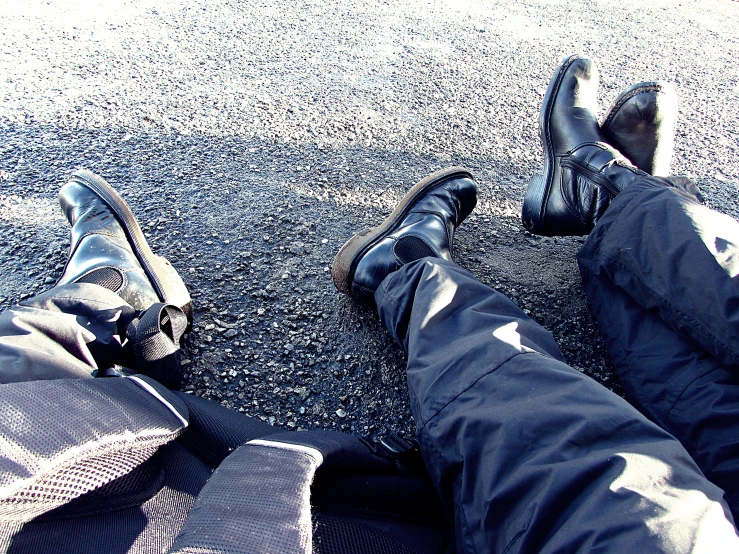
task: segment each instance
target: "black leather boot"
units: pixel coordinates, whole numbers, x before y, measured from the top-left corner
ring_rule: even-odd
[[[674,136],[677,118],[677,93],[671,84],[663,82],[643,82],[629,87],[618,96],[607,114],[601,127],[608,143],[624,154],[636,167],[654,176],[668,176],[670,172],[669,168],[674,146]]]
[[[337,289],[374,306],[374,293],[387,275],[408,263],[426,257],[437,257],[452,261],[452,241],[455,230],[477,205],[477,189],[470,173],[463,168],[455,167],[437,172],[427,177],[414,186],[385,221],[379,226],[362,231],[345,243],[332,263],[332,276]]]
[[[191,324],[192,318],[192,305],[190,296],[181,278],[167,260],[153,254],[137,222],[125,200],[102,178],[86,170],[77,170],[59,192],[59,202],[72,227],[69,259],[57,285],[73,283],[93,283],[112,290],[137,310],[145,310],[155,303],[161,302],[174,305],[182,309]]]
[[[597,100],[598,72],[592,60],[575,55],[565,59],[551,81],[544,98],[539,120],[540,137],[543,145],[545,163],[543,174],[537,174],[531,180],[523,203],[522,218],[525,227],[533,233],[552,236],[588,234],[616,194],[635,180],[648,174],[635,167],[613,147],[607,144],[597,120]]]

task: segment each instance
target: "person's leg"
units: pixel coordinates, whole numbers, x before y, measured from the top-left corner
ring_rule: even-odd
[[[133,352],[121,346],[126,337],[126,328],[136,315],[135,310],[111,290],[92,284],[81,283],[60,286],[23,302],[0,314],[0,384],[34,380],[91,377],[93,372],[111,367],[115,364],[131,367],[135,366],[135,358],[131,359]]]
[[[414,186],[385,221],[352,237],[338,253],[331,268],[337,289],[376,306],[382,321],[408,354],[408,382],[420,446],[431,475],[455,527],[457,552],[533,552],[590,550],[687,552],[717,538],[724,549],[737,549],[737,536],[721,489],[707,481],[680,443],[623,400],[564,363],[552,337],[500,294],[483,285],[451,261],[452,235],[476,204],[476,188],[468,172],[455,168],[435,173]]]
[[[646,310],[651,310],[676,331],[693,339],[721,363],[728,366],[739,365],[739,222],[700,203],[693,196],[666,185],[676,182],[679,178],[662,179],[648,177],[637,182],[617,196],[605,214],[603,223],[591,233],[580,257],[588,272],[601,274],[616,286],[626,290],[633,299]]]
[[[591,550],[684,552],[716,540],[717,549],[737,549],[736,535],[721,490],[706,480],[679,442],[611,392],[565,364],[551,336],[501,294],[479,283],[469,273],[450,262],[427,258],[406,265],[384,279],[375,297],[381,319],[408,355],[408,382],[421,450],[446,508],[454,514],[458,552],[534,552]]]
[[[597,70],[591,60],[573,55],[561,64],[547,90],[539,121],[546,160],[545,173],[532,179],[524,201],[523,222],[531,231],[548,235],[591,234],[578,257],[586,290],[593,303],[606,343],[631,400],[646,415],[680,439],[709,478],[727,490],[729,502],[735,514],[739,512],[737,482],[739,451],[735,439],[739,425],[736,366],[739,361],[739,285],[737,260],[739,223],[700,204],[700,193],[691,181],[681,177],[655,178],[635,169],[611,144],[597,124]],[[625,125],[617,134],[631,143],[628,148],[648,160],[672,140],[669,132],[664,137],[660,126],[638,126],[641,109],[624,112],[634,124]]]
[[[586,292],[595,310],[606,345],[631,402],[654,421],[679,439],[709,479],[724,489],[735,518],[739,515],[739,374],[737,369],[739,328],[739,283],[735,261],[739,256],[739,223],[725,215],[717,213],[670,187],[654,187],[652,183],[635,183],[616,197],[577,256]]]

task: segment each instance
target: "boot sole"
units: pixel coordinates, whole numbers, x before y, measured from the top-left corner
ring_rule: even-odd
[[[674,103],[674,110],[671,114],[673,129],[673,136],[660,139],[660,143],[664,143],[670,140],[674,140],[674,127],[677,117],[677,91],[671,83],[662,81],[636,83],[620,93],[609,109],[601,125],[602,130],[608,142],[618,150],[640,169],[652,175],[659,176],[669,176],[669,160],[655,158],[656,150],[646,159],[636,143],[628,144],[621,143],[617,137],[612,136],[611,128],[616,117],[627,102],[637,96],[651,93],[656,97],[661,95],[665,98],[672,98]],[[668,111],[662,111],[662,116],[668,115]],[[666,125],[664,119],[660,125]],[[655,147],[659,148],[655,142]],[[654,123],[653,119],[650,123]]]
[[[421,196],[452,179],[459,178],[473,178],[472,174],[466,169],[462,167],[451,167],[433,173],[420,181],[407,193],[394,210],[379,226],[366,229],[356,234],[345,243],[336,255],[332,264],[332,278],[337,289],[344,294],[351,295],[352,282],[356,266],[363,255],[378,242],[394,231],[410,210],[413,203]]]
[[[192,324],[193,314],[192,300],[187,289],[178,273],[166,258],[154,254],[150,248],[139,225],[126,201],[120,196],[118,192],[99,176],[87,170],[82,169],[74,172],[70,179],[90,189],[107,204],[117,217],[124,231],[133,251],[162,302],[180,307],[187,317],[189,326]]]
[[[552,173],[555,163],[548,124],[553,106],[553,101],[560,87],[563,76],[572,63],[583,56],[576,54],[563,59],[555,78],[551,80],[543,99],[539,120],[539,133],[543,149],[545,164],[542,174],[535,174],[530,181],[522,206],[522,221],[527,230],[536,234],[545,234],[544,215],[552,184]]]

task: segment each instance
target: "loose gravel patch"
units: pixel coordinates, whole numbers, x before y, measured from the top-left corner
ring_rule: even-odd
[[[430,172],[448,165],[466,165],[480,184],[480,206],[458,232],[456,259],[484,282],[504,292],[553,333],[570,364],[622,394],[583,293],[575,261],[581,238],[540,238],[524,231],[518,216],[527,181],[542,162],[537,130],[539,104],[558,60],[578,50],[591,55],[602,68],[601,106],[604,112],[621,89],[638,81],[660,79],[675,83],[681,100],[674,172],[694,177],[713,207],[735,216],[739,215],[739,4],[727,0],[575,3],[556,0],[479,2],[465,1],[175,1],[1,2],[0,38],[0,308],[51,287],[62,271],[68,245],[68,228],[56,204],[56,192],[73,169],[84,166],[106,177],[132,205],[153,248],[173,261],[192,291],[196,307],[195,325],[185,347],[186,390],[271,423],[297,429],[332,428],[374,438],[390,432],[413,435],[402,355],[371,311],[334,291],[329,270],[334,253],[351,234],[384,218],[409,187]]]

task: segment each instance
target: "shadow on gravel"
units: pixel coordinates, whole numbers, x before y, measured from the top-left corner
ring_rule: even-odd
[[[519,167],[499,159],[447,159],[404,152],[378,151],[350,145],[330,150],[237,137],[184,136],[155,131],[133,135],[118,129],[74,130],[0,122],[3,155],[0,164],[0,247],[3,278],[0,288],[0,304],[3,308],[51,286],[62,270],[68,245],[68,229],[54,201],[66,175],[81,166],[103,175],[130,203],[155,251],[169,258],[183,276],[195,299],[195,326],[185,345],[186,390],[287,429],[333,428],[365,436],[413,434],[401,353],[371,312],[335,291],[328,271],[336,250],[355,232],[384,218],[411,185],[432,171],[448,165],[465,165],[473,171],[480,186],[480,206],[458,232],[456,258],[484,282],[503,291],[554,334],[570,364],[620,392],[580,285],[574,254],[582,240],[537,237],[524,232],[519,221],[520,201],[533,168]]]

